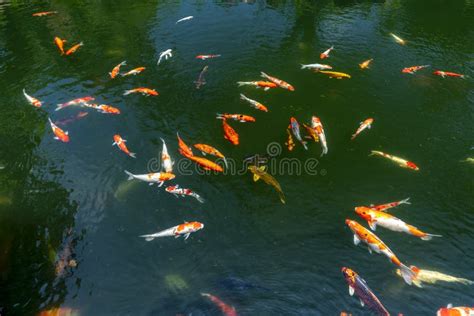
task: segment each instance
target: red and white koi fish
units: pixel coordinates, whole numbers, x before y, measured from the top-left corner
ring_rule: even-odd
[[[66,40],[64,40],[58,37],[55,37],[54,40],[55,43],[59,50],[60,50],[62,56],[65,52],[64,51],[64,43],[66,43]]]
[[[45,12],[41,12],[33,13],[32,16],[38,17],[47,16],[51,15],[56,14],[59,12],[57,11],[43,11]]]
[[[140,73],[146,69],[146,67],[138,67],[136,68],[131,70],[121,75],[123,77],[132,75],[136,75]]]
[[[189,236],[190,234],[200,230],[204,228],[204,224],[197,222],[186,222],[184,223],[165,230],[152,234],[138,236],[143,238],[147,241],[151,241],[159,237],[168,237],[173,236],[177,238],[183,234],[185,241]]]
[[[94,104],[85,103],[84,106],[98,110],[101,113],[111,114],[115,114],[117,115],[121,113],[119,109],[109,105],[101,104],[100,105]]]
[[[71,55],[77,51],[78,49],[84,45],[83,42],[81,42],[77,44],[72,47],[68,50],[66,51],[65,55],[67,56]]]
[[[442,71],[438,70],[432,73],[435,75],[436,75],[440,76],[444,78],[449,77],[456,77],[464,79],[465,77],[465,75],[452,72]]]
[[[219,151],[215,148],[209,145],[205,144],[195,144],[194,147],[200,151],[204,156],[207,154],[223,159],[224,162],[227,168],[227,161],[224,155]]]
[[[177,21],[176,20],[176,24],[177,24],[181,22],[193,19],[193,16],[188,16],[183,18],[182,18]]]
[[[406,43],[407,42],[398,36],[392,33],[389,34],[394,38],[396,42],[402,45],[405,45]]]
[[[231,142],[234,145],[239,145],[239,136],[235,130],[226,122],[226,118],[221,121],[223,122],[222,127],[223,125],[224,134],[224,138]]]
[[[251,99],[247,97],[243,94],[240,94],[240,99],[245,101],[249,103],[250,103],[250,105],[256,109],[261,111],[268,112],[268,110],[266,106],[255,100]]]
[[[251,116],[240,114],[226,114],[228,113],[220,114],[218,112],[216,118],[219,119],[232,119],[236,121],[243,122],[255,122],[255,118]]]
[[[382,211],[377,211],[367,207],[356,207],[355,211],[360,217],[368,222],[370,228],[375,232],[377,225],[396,232],[403,232],[420,238],[423,240],[427,241],[432,239],[432,237],[441,237],[443,236],[430,234],[423,232],[417,228],[413,226],[408,224],[394,216]]]
[[[208,293],[201,293],[202,296],[206,297],[220,308],[220,309],[225,316],[236,316],[238,315],[234,307],[227,304],[217,297]]]
[[[123,66],[126,65],[126,61],[122,61],[122,62],[115,66],[109,74],[112,80],[113,79],[120,73],[120,69],[122,65]]]
[[[63,142],[69,142],[70,138],[69,140],[68,132],[66,131],[64,131],[53,123],[49,117],[48,120],[52,129],[52,130],[55,135],[54,139],[59,140]]]
[[[167,148],[166,144],[163,138],[161,138],[163,145],[161,154],[162,166],[163,170],[165,170],[165,172],[170,173],[173,171],[173,163],[169,154]]]
[[[360,123],[360,126],[354,134],[352,135],[351,140],[354,140],[361,132],[367,128],[370,129],[373,122],[374,121],[373,118],[369,118],[364,121]]]
[[[378,211],[385,211],[391,208],[393,208],[398,206],[401,204],[411,204],[409,201],[410,198],[407,198],[402,200],[379,205],[370,205],[370,209],[372,209]]]
[[[132,90],[126,90],[123,95],[128,95],[134,93],[141,93],[142,95],[149,96],[158,96],[159,94],[156,90],[142,87],[138,87],[140,88],[130,89]]]
[[[474,314],[474,307],[453,307],[453,305],[452,304],[448,304],[446,308],[440,308],[437,312],[437,316],[473,316]]]
[[[324,70],[328,70],[332,69],[332,66],[323,64],[315,63],[313,64],[303,64],[301,65],[301,69],[310,69],[316,71]]]
[[[401,167],[411,169],[417,171],[419,170],[419,167],[417,165],[410,161],[394,156],[378,151],[376,151],[372,150],[370,155],[368,156],[376,155],[384,157],[391,160],[396,163]]]
[[[429,65],[422,65],[420,66],[416,66],[406,67],[402,69],[402,73],[406,73],[413,74],[419,70],[429,67],[431,66]]]
[[[334,49],[334,46],[331,46],[331,47],[322,53],[320,55],[320,59],[323,59],[331,57],[329,56],[330,52]]]
[[[179,151],[183,156],[188,157],[194,156],[194,155],[191,148],[180,138],[179,133],[177,133],[178,142],[179,150]]]
[[[257,88],[262,88],[265,90],[263,91],[268,91],[269,89],[278,87],[278,85],[272,82],[266,81],[258,81],[244,82],[240,81],[236,83],[240,86],[249,85],[255,86]]]
[[[174,195],[177,197],[182,196],[189,196],[193,197],[201,203],[204,203],[204,199],[198,195],[198,194],[191,190],[190,189],[180,188],[179,185],[175,185],[173,186],[169,186],[165,188],[165,191]]]
[[[290,91],[294,91],[295,90],[293,86],[290,84],[282,80],[275,77],[273,77],[263,72],[261,72],[261,77],[262,77],[274,83],[280,87],[281,88],[286,89]]]
[[[212,54],[208,55],[198,55],[197,54],[196,59],[207,60],[205,59],[216,58],[221,57],[221,55],[219,54]]]
[[[117,134],[113,136],[114,141],[112,144],[112,146],[117,145],[119,149],[129,156],[133,158],[136,158],[136,154],[129,151],[125,143],[127,142],[126,140],[122,139],[120,135]]]
[[[127,180],[131,180],[134,179],[142,181],[149,183],[150,187],[152,184],[157,183],[159,187],[161,187],[165,181],[171,180],[175,178],[175,175],[171,173],[161,172],[156,173],[152,173],[137,175],[133,174],[127,170],[123,171],[129,176]]]
[[[311,123],[311,127],[315,130],[318,136],[321,143],[322,149],[322,151],[321,156],[322,156],[328,153],[328,148],[325,134],[322,123],[321,122],[319,118],[313,115]]]
[[[411,285],[413,280],[415,276],[415,272],[401,262],[389,248],[373,233],[353,220],[346,219],[346,224],[351,230],[354,234],[354,244],[357,245],[362,241],[368,245],[368,249],[371,254],[373,250],[377,253],[381,253],[388,257],[391,262],[400,268],[403,278],[407,284]]]
[[[66,107],[76,105],[81,105],[81,106],[86,104],[90,101],[96,100],[95,99],[95,98],[88,96],[87,97],[79,98],[72,100],[62,104],[58,104],[56,109],[54,110],[57,111],[58,111]]]
[[[23,89],[23,93],[25,97],[31,105],[32,105],[39,108],[40,107],[42,106],[42,102],[35,98],[27,94],[25,89]]]

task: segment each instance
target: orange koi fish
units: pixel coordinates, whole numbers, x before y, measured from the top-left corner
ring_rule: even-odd
[[[384,157],[391,160],[396,163],[401,167],[411,169],[417,171],[419,170],[419,167],[417,165],[410,161],[394,156],[378,151],[376,151],[372,150],[370,155],[368,156],[376,155]]]
[[[70,48],[70,49],[66,51],[65,55],[67,56],[71,55],[77,51],[80,47],[84,45],[83,42],[81,42],[77,44]]]
[[[62,56],[65,52],[64,51],[64,43],[66,43],[66,40],[64,40],[58,37],[55,37],[54,40],[55,43],[59,50],[60,50]]]
[[[385,211],[391,208],[393,208],[398,206],[401,204],[411,204],[409,201],[410,198],[407,198],[402,200],[379,205],[370,205],[370,209],[378,211]]]
[[[35,98],[27,94],[25,89],[23,89],[23,93],[25,97],[31,105],[32,105],[39,108],[40,107],[42,106],[42,102]]]
[[[227,162],[225,156],[215,148],[209,145],[205,144],[195,144],[194,147],[200,151],[204,155],[208,154],[223,159],[224,162],[227,168]]]
[[[219,119],[232,119],[236,121],[243,122],[255,122],[255,118],[251,116],[240,114],[226,114],[228,113],[220,114],[218,112],[216,118]]]
[[[238,145],[239,143],[239,136],[235,130],[226,122],[226,119],[223,119],[223,124],[222,124],[224,132],[224,138],[228,140],[234,145]]]
[[[373,122],[374,121],[373,118],[369,118],[364,121],[360,123],[360,126],[354,134],[352,135],[351,140],[354,140],[361,132],[367,128],[370,129]]]
[[[204,224],[197,222],[185,222],[185,223],[173,227],[153,234],[138,236],[143,238],[147,241],[151,241],[159,237],[164,237],[173,236],[177,238],[183,234],[185,241],[190,235],[190,234],[200,230],[204,228]]]
[[[251,106],[258,110],[265,111],[263,112],[268,112],[268,110],[266,106],[262,104],[255,100],[251,99],[247,97],[243,94],[240,94],[240,99],[245,101],[251,104]]]
[[[194,155],[191,148],[185,144],[183,140],[180,138],[179,133],[177,133],[178,143],[179,148],[179,152],[184,156],[190,158],[188,157],[194,156]]]
[[[286,145],[288,150],[291,151],[294,149],[295,145],[295,144],[292,137],[290,130],[290,129],[285,130],[287,131],[288,137],[287,142],[285,142],[285,146]]]
[[[136,68],[131,70],[126,73],[125,73],[121,75],[123,77],[132,75],[136,75],[140,73],[146,69],[145,67],[138,67]]]
[[[119,74],[121,66],[122,66],[126,65],[126,61],[123,61],[117,65],[113,68],[111,72],[109,72],[110,78],[113,79]]]
[[[43,11],[45,12],[41,12],[33,13],[32,16],[39,17],[51,15],[59,13],[56,11]]]
[[[407,266],[403,264],[387,246],[374,234],[356,222],[348,219],[346,219],[346,223],[351,230],[354,234],[354,244],[357,245],[362,241],[368,245],[368,249],[371,254],[373,250],[377,253],[381,253],[388,257],[391,262],[400,268],[401,272],[403,278],[407,284],[411,285],[416,273]]]
[[[49,117],[48,120],[51,126],[52,130],[55,135],[54,139],[59,140],[63,142],[69,142],[70,138],[69,140],[68,132],[66,131],[64,131],[53,123]]]
[[[423,65],[419,66],[416,66],[406,67],[402,69],[402,73],[406,73],[413,74],[419,70],[420,70],[424,68],[430,67],[430,65]]]
[[[117,115],[121,113],[119,109],[112,106],[107,105],[103,104],[98,105],[96,104],[91,104],[85,103],[84,106],[98,110],[101,113],[111,114],[115,114]]]
[[[232,306],[230,306],[225,303],[217,297],[208,293],[201,293],[202,296],[209,298],[209,300],[210,300],[217,305],[225,316],[236,316],[238,315],[234,307]]]
[[[138,87],[140,88],[130,89],[132,90],[126,90],[123,95],[128,95],[134,93],[141,93],[142,95],[149,96],[158,96],[159,94],[156,90],[142,87]]]
[[[128,179],[126,180],[132,180],[134,179],[142,181],[149,183],[149,185],[154,185],[152,184],[157,183],[159,188],[160,187],[161,187],[165,181],[172,180],[176,177],[173,173],[162,172],[137,175],[125,170],[124,172],[128,175]]]
[[[465,75],[460,74],[452,72],[449,72],[437,70],[432,74],[440,76],[444,78],[449,77],[456,77],[464,79],[465,77]]]
[[[303,122],[303,127],[305,128],[308,133],[308,136],[305,136],[305,138],[312,139],[316,142],[319,142],[319,137],[316,131],[311,127],[304,123]]]
[[[198,55],[197,54],[196,59],[206,60],[207,59],[220,57],[222,55],[218,54],[211,54],[209,55]]]
[[[359,63],[359,67],[362,69],[366,69],[369,68],[370,63],[374,60],[373,59],[369,59],[365,61],[360,64]]]
[[[474,307],[453,307],[453,305],[452,304],[448,304],[446,308],[442,308],[437,311],[437,316],[470,316],[474,315]]]
[[[217,164],[207,159],[201,157],[193,156],[185,156],[189,159],[193,161],[197,164],[201,166],[202,168],[206,170],[219,172],[223,172],[223,168]]]
[[[120,135],[117,134],[113,136],[114,141],[112,144],[112,146],[117,145],[119,149],[129,156],[133,158],[136,158],[136,154],[129,151],[125,143],[127,142],[126,140],[122,139]]]
[[[58,104],[56,109],[54,110],[57,111],[58,111],[66,107],[76,105],[87,105],[89,101],[91,101],[95,100],[95,98],[88,96],[86,97],[78,98],[67,102],[62,104]]]
[[[270,76],[267,74],[263,72],[261,72],[261,77],[262,77],[274,83],[280,87],[281,88],[286,89],[290,91],[294,91],[295,90],[293,86],[286,82],[280,79]]]
[[[323,59],[331,57],[329,56],[330,52],[334,49],[334,46],[331,46],[331,47],[322,53],[320,55],[320,59]]]
[[[278,87],[279,86],[275,83],[267,81],[260,81],[244,82],[241,81],[236,83],[240,86],[249,85],[255,86],[257,88],[262,88],[265,90],[263,91],[268,91],[270,89]]]

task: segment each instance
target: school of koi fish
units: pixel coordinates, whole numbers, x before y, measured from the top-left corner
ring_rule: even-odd
[[[396,272],[407,284],[422,287],[422,283],[456,282],[472,286],[472,281],[408,265],[400,260],[395,254],[375,233],[377,226],[396,232],[404,233],[428,241],[442,236],[425,232],[390,214],[389,210],[404,204],[410,204],[409,198],[399,201],[379,205],[359,206],[355,207],[355,212],[362,220],[366,221],[370,230],[353,220],[346,218],[345,223],[353,234],[353,241],[356,246],[362,243],[366,245],[370,253],[374,252],[385,255],[396,268]],[[294,138],[308,151],[308,140],[321,143],[321,156],[329,154],[327,140],[321,119],[313,115],[309,124],[302,123],[307,135],[302,135],[299,122],[295,117],[290,117],[286,133],[286,147],[291,152],[296,146]],[[217,157],[215,161],[195,155],[192,148],[188,146],[176,131],[179,153],[205,170],[221,174],[227,166],[227,159],[219,150],[208,144],[197,143],[192,146],[203,155]],[[371,290],[364,279],[349,267],[342,267],[342,273],[348,285],[350,295],[356,295],[362,306],[379,315],[390,315],[388,310]],[[160,186],[180,178],[173,172],[174,163],[168,150],[165,140],[162,139],[161,164],[162,171],[142,174],[137,174],[124,170],[129,180],[136,180]],[[255,123],[256,119],[250,115],[237,113],[216,113],[216,119],[222,120],[223,137],[235,146],[240,144],[239,134],[229,122]],[[149,242],[160,237],[178,237],[183,236],[186,241],[191,234],[203,229],[205,224],[195,221],[183,223],[158,232],[138,236]],[[121,110],[111,105],[92,103],[96,97],[85,96],[57,105],[53,112],[59,111],[67,107],[74,107],[95,109],[98,113],[117,115],[121,114]],[[279,88],[292,92],[296,88],[287,82],[264,72],[260,72],[261,80],[236,82],[239,87],[251,86],[264,91]],[[253,181],[263,180],[277,191],[281,203],[285,204],[285,196],[279,182],[266,171],[266,167],[257,161],[247,169],[253,174]],[[71,141],[69,133],[58,126],[86,116],[87,112],[80,112],[76,117],[61,121],[55,121],[48,117],[48,121],[55,139],[66,144]],[[350,79],[351,75],[343,72],[333,71],[331,65],[317,63],[300,65],[302,70],[308,69],[331,78],[342,79]],[[56,36],[53,41],[63,58],[72,58],[88,47],[81,41],[66,49],[67,40]],[[127,64],[125,60],[112,67],[109,75],[110,80],[115,80],[119,77],[135,76],[145,71],[145,66],[122,71]],[[165,186],[164,191],[178,197],[191,197],[201,203],[205,203],[205,199],[191,189],[183,188],[178,184]],[[414,171],[421,170],[416,164],[408,160],[379,151],[372,150],[369,155],[384,157],[401,167]],[[438,310],[437,316],[474,316],[474,307],[454,307],[450,304]],[[224,315],[231,316],[237,315],[236,309],[210,293],[201,293],[202,297],[207,299],[216,305]],[[114,145],[128,157],[137,158],[136,153],[130,151],[124,138],[118,133],[111,136]],[[123,96],[138,94],[145,96],[160,96],[154,88],[138,87],[124,92]],[[270,111],[267,106],[241,93],[239,98],[255,110],[266,112]],[[374,118],[366,118],[356,129],[350,140],[354,140],[371,127],[374,122]],[[35,108],[45,108],[43,102],[27,93],[25,88],[23,94],[27,101]],[[432,74],[440,77],[465,78],[462,74],[436,69]],[[414,75],[419,71],[430,67],[429,64],[402,68],[401,73]],[[208,70],[207,64],[200,73],[195,83],[197,90],[206,84],[205,75]],[[172,49],[167,49],[159,54],[157,65],[173,56]],[[320,60],[328,59],[336,47],[332,46],[320,54]],[[361,71],[367,71],[374,60],[371,58],[359,64]],[[220,58],[221,54],[207,54],[194,57],[200,60]],[[31,16],[42,17],[57,15],[58,11],[37,12]],[[391,32],[389,35],[400,45],[407,45],[406,41]],[[194,16],[188,16],[177,20],[176,24],[192,20]],[[47,316],[59,312],[59,308],[40,313]],[[342,311],[341,316],[350,314]],[[137,149],[131,144],[132,149]]]

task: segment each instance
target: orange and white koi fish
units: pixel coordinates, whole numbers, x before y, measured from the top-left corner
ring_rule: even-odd
[[[313,64],[301,64],[301,69],[310,69],[316,71],[316,72],[322,70],[328,70],[332,69],[332,66],[323,64],[315,63]]]
[[[146,69],[146,67],[138,67],[136,68],[131,70],[121,75],[123,77],[132,75],[136,75],[140,73]]]
[[[162,166],[163,170],[165,170],[165,172],[170,173],[173,171],[173,163],[169,154],[167,148],[166,144],[163,138],[161,138],[163,145],[161,154]]]
[[[185,144],[183,140],[180,138],[179,133],[177,133],[178,143],[179,148],[179,152],[184,156],[190,158],[188,157],[194,156],[194,155],[191,148]]]
[[[406,73],[413,74],[419,70],[429,67],[431,66],[429,65],[422,65],[420,66],[416,66],[406,67],[402,69],[402,73]]]
[[[409,201],[410,198],[407,198],[402,200],[379,205],[370,205],[369,208],[373,210],[380,211],[385,211],[391,208],[397,207],[398,206],[402,204],[411,204]]]
[[[474,314],[474,307],[453,307],[453,305],[452,304],[448,304],[446,308],[440,308],[437,312],[437,316],[473,316]]]
[[[417,171],[419,170],[419,167],[417,165],[410,161],[394,156],[378,151],[376,151],[372,150],[370,155],[368,156],[376,155],[384,157],[396,163],[401,167],[411,169]]]
[[[225,316],[236,316],[238,315],[234,307],[227,304],[217,297],[208,293],[201,293],[202,296],[209,298],[209,300],[210,300],[217,305]]]
[[[142,95],[149,96],[158,96],[159,94],[156,90],[142,87],[138,87],[140,88],[130,89],[132,90],[126,90],[123,95],[128,95],[134,93],[141,93]]]
[[[42,102],[35,98],[27,94],[25,89],[23,89],[23,93],[25,97],[31,105],[32,105],[39,108],[40,107],[42,106]]]
[[[253,107],[258,110],[265,111],[263,112],[268,112],[268,110],[266,106],[255,100],[251,99],[247,97],[243,94],[240,94],[240,99],[245,101],[249,103]]]
[[[126,140],[122,139],[120,135],[117,134],[113,136],[114,141],[112,144],[112,146],[117,145],[119,149],[129,156],[133,158],[136,158],[136,154],[129,151],[125,143],[127,142]]]
[[[331,46],[331,47],[322,53],[320,55],[320,59],[323,59],[331,57],[329,56],[330,52],[334,49],[334,46]]]
[[[367,128],[370,129],[373,122],[374,121],[373,118],[369,118],[364,121],[360,123],[360,126],[354,134],[352,135],[351,140],[354,140],[361,132]]]
[[[269,89],[278,87],[278,85],[272,82],[266,81],[260,81],[244,82],[240,81],[236,83],[240,86],[249,85],[250,85],[254,86],[258,88],[262,88],[265,90],[263,91],[268,91]]]
[[[41,12],[33,13],[32,16],[38,17],[47,16],[59,13],[56,11],[43,11],[45,12]]]
[[[215,148],[209,145],[205,144],[195,144],[194,147],[200,151],[204,155],[208,154],[223,159],[224,162],[227,168],[227,161],[224,155],[219,151]]]
[[[322,149],[322,151],[321,156],[322,156],[328,153],[328,148],[325,134],[322,123],[321,122],[319,118],[313,115],[311,123],[311,127],[315,130],[318,136],[321,143]]]
[[[97,105],[98,104],[93,104],[85,103],[84,106],[98,110],[101,113],[111,114],[115,114],[117,115],[121,113],[119,109],[112,106],[107,105],[103,104]]]
[[[109,72],[110,78],[113,79],[120,73],[120,69],[122,65],[123,66],[126,65],[126,61],[123,61],[117,65],[113,68],[111,72]]]
[[[205,158],[194,156],[185,156],[189,159],[193,161],[204,169],[206,170],[219,172],[223,172],[223,168],[219,165]]]
[[[355,211],[360,217],[368,222],[370,228],[375,232],[377,225],[396,232],[403,232],[420,238],[423,240],[427,241],[432,239],[432,237],[442,237],[439,235],[435,235],[426,233],[413,226],[408,224],[394,216],[382,211],[377,211],[367,207],[356,207]]]
[[[71,55],[77,51],[78,49],[84,45],[83,42],[81,42],[77,44],[72,47],[68,50],[66,51],[65,55],[67,56]]]
[[[63,130],[54,124],[50,118],[48,118],[48,120],[52,129],[52,130],[55,135],[54,139],[59,140],[63,142],[69,142],[70,138],[69,140],[68,132]]]
[[[183,234],[185,241],[190,235],[190,234],[200,230],[204,228],[204,224],[197,222],[186,222],[184,223],[165,230],[152,234],[138,236],[143,238],[147,241],[151,241],[159,237],[164,237],[173,236],[177,238]]]
[[[433,74],[436,75],[440,76],[444,78],[449,77],[456,77],[464,79],[465,77],[465,75],[452,72],[443,71],[437,70],[438,71],[434,71]]]
[[[64,40],[58,37],[55,37],[54,40],[55,43],[59,50],[60,50],[62,56],[65,53],[64,48],[64,42],[65,44],[66,40]]]
[[[226,119],[223,119],[223,124],[222,124],[224,132],[224,138],[228,140],[234,145],[238,145],[239,143],[239,136],[235,130],[226,122]]]
[[[156,173],[152,173],[137,175],[125,170],[124,172],[129,176],[127,180],[131,180],[134,179],[142,181],[149,183],[149,185],[154,185],[152,184],[157,183],[159,187],[161,187],[165,181],[171,180],[175,178],[175,175],[172,173],[160,172]]]
[[[398,36],[392,33],[389,34],[394,38],[396,42],[402,45],[405,45],[406,43],[407,42]]]
[[[193,197],[201,203],[204,203],[204,199],[198,194],[191,190],[190,189],[180,188],[179,185],[175,185],[173,186],[169,186],[165,188],[165,191],[172,194],[177,197],[182,196],[189,196]]]
[[[261,72],[261,77],[262,77],[274,83],[280,87],[281,88],[291,91],[295,91],[294,87],[290,84],[282,80],[275,77],[273,77],[263,72]]]
[[[366,69],[369,68],[370,63],[374,60],[373,59],[369,59],[365,61],[360,64],[359,63],[359,67],[362,69]]]
[[[236,121],[243,122],[255,122],[255,118],[251,116],[240,114],[229,114],[225,113],[223,114],[217,113],[216,116],[217,119],[232,119]]]
[[[346,224],[351,230],[354,234],[354,244],[357,245],[362,241],[367,244],[369,252],[375,251],[377,253],[381,253],[385,255],[390,261],[401,269],[402,276],[406,283],[410,285],[412,284],[412,281],[415,276],[415,272],[401,262],[389,248],[373,233],[353,220],[346,219]]]
[[[54,110],[57,111],[58,111],[66,107],[76,105],[81,105],[81,106],[86,104],[90,101],[96,100],[95,99],[95,98],[88,96],[86,97],[78,98],[67,102],[62,104],[58,104],[56,109]]]
[[[221,55],[219,54],[212,54],[208,55],[198,55],[197,54],[196,59],[207,60],[205,59],[216,58],[221,57]]]
[[[350,75],[342,72],[328,71],[319,71],[319,73],[325,74],[329,76],[330,78],[343,79],[345,78],[350,79],[351,77]]]
[[[296,145],[295,144],[291,134],[290,129],[285,130],[287,131],[288,137],[287,142],[285,142],[285,146],[286,145],[288,150],[291,151],[293,150]]]

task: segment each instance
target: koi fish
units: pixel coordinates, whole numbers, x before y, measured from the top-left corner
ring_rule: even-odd
[[[39,17],[51,15],[56,14],[59,12],[57,11],[43,11],[45,12],[41,12],[33,13],[32,16]]]
[[[87,97],[79,98],[72,100],[62,104],[57,104],[57,109],[56,107],[55,111],[58,111],[66,107],[76,105],[81,105],[81,106],[86,104],[90,101],[96,100],[95,99],[95,98],[88,96]]]
[[[84,106],[91,108],[93,108],[97,110],[101,113],[110,114],[115,114],[117,115],[121,113],[119,109],[112,106],[107,105],[103,104],[98,105],[96,104],[91,104],[85,103]]]
[[[207,159],[201,157],[193,156],[185,156],[189,159],[193,161],[204,169],[210,171],[223,172],[223,168],[219,165]]]
[[[370,63],[374,60],[373,59],[369,59],[365,61],[360,64],[359,63],[359,67],[362,69],[366,69],[369,68]]]
[[[376,155],[384,157],[391,160],[396,163],[401,167],[411,169],[417,171],[419,170],[419,167],[417,165],[410,161],[394,156],[378,151],[376,151],[372,150],[370,155],[368,156]]]
[[[351,140],[354,140],[361,132],[367,128],[370,129],[373,122],[374,121],[373,118],[369,118],[364,121],[360,123],[360,126],[354,134],[352,135]]]
[[[131,70],[126,73],[125,73],[121,75],[123,77],[132,75],[136,75],[140,73],[146,69],[145,67],[138,67],[136,68]]]
[[[346,224],[351,230],[354,234],[354,243],[356,246],[362,241],[368,245],[368,249],[371,254],[373,250],[377,253],[381,253],[388,257],[390,261],[401,269],[401,273],[404,280],[407,284],[411,285],[412,281],[415,276],[415,272],[401,262],[395,255],[376,235],[365,228],[356,222],[348,219],[345,220]]]
[[[161,138],[163,144],[161,156],[162,164],[163,171],[164,169],[166,173],[171,173],[173,170],[173,163],[168,152],[166,144],[163,138]]]
[[[398,206],[401,204],[411,204],[409,201],[410,198],[407,198],[396,202],[392,202],[384,204],[378,205],[370,205],[370,209],[377,211],[385,211],[391,208],[393,208]]]
[[[126,140],[122,139],[120,135],[117,134],[113,136],[114,141],[112,144],[112,146],[117,145],[119,149],[129,156],[133,158],[136,158],[136,154],[129,151],[125,143],[127,142]]]
[[[49,117],[48,120],[51,126],[52,130],[55,135],[54,139],[59,140],[63,142],[69,142],[69,140],[68,131],[64,131],[53,123]]]
[[[194,147],[200,151],[204,155],[208,154],[223,159],[224,162],[227,168],[227,161],[224,155],[215,148],[209,145],[205,144],[195,144]]]
[[[465,75],[460,74],[452,72],[449,72],[437,70],[438,71],[433,72],[434,75],[436,75],[440,76],[444,78],[449,77],[456,77],[464,79],[465,77]]]
[[[413,74],[419,70],[420,70],[424,68],[430,67],[430,65],[423,65],[419,66],[416,66],[406,67],[402,69],[402,73],[406,73]]]
[[[126,180],[130,180],[134,179],[142,181],[149,183],[150,186],[157,182],[159,188],[160,187],[161,187],[165,181],[171,180],[175,178],[175,175],[172,173],[160,172],[156,173],[152,173],[137,175],[133,174],[126,170],[124,172],[128,175],[128,179]]]
[[[77,51],[80,47],[84,45],[83,42],[81,42],[77,44],[70,48],[70,49],[66,51],[65,55],[67,56],[71,55]]]
[[[258,110],[265,111],[263,112],[268,112],[268,110],[266,106],[255,100],[251,99],[247,97],[243,94],[240,94],[240,99],[245,101],[249,103],[250,103],[251,106]]]
[[[55,43],[59,50],[60,50],[62,56],[65,53],[64,48],[64,42],[65,44],[66,40],[64,40],[58,37],[55,37],[54,40]]]
[[[263,91],[268,91],[269,89],[278,87],[278,85],[272,82],[266,81],[260,81],[244,82],[240,81],[236,83],[239,85],[237,86],[251,85],[256,87],[257,88],[262,88],[265,90]]]
[[[315,63],[313,64],[301,64],[301,69],[310,69],[316,71],[324,70],[328,70],[332,69],[332,66],[323,64]]]
[[[208,55],[198,55],[197,54],[196,59],[207,60],[205,59],[216,58],[221,57],[221,55],[219,54],[212,54]]]
[[[175,185],[173,186],[169,186],[165,188],[165,191],[172,194],[177,197],[182,196],[189,196],[193,197],[201,203],[204,203],[204,199],[201,197],[196,193],[189,189],[181,188],[180,189],[179,185]]]
[[[42,102],[35,98],[27,94],[25,89],[23,89],[23,93],[28,102],[32,105],[38,108],[42,106]]]
[[[149,96],[157,96],[160,94],[154,89],[152,89],[141,87],[133,89],[129,90],[126,90],[123,95],[128,95],[134,93],[141,93],[142,95]]]
[[[223,124],[222,124],[224,132],[224,138],[231,142],[234,145],[238,145],[239,143],[239,136],[235,130],[226,122],[226,119],[223,119]]]
[[[453,307],[453,305],[452,304],[448,304],[446,308],[440,308],[437,312],[437,316],[470,316],[474,315],[474,307]]]
[[[294,149],[295,145],[295,144],[292,137],[290,130],[291,129],[286,129],[288,136],[287,142],[285,142],[285,144],[290,152],[291,151]]]
[[[348,268],[342,267],[342,272],[348,284],[349,288],[349,293],[352,297],[355,293],[360,300],[360,304],[363,306],[367,305],[368,308],[380,315],[390,316],[390,315],[386,308],[382,304],[372,291],[368,286],[365,280],[360,277],[356,272]]]
[[[217,305],[225,316],[236,316],[238,315],[234,307],[232,306],[230,306],[217,297],[208,293],[201,293],[202,296],[209,298],[209,300],[210,300]]]
[[[157,65],[159,65],[164,57],[165,60],[167,60],[173,56],[172,53],[172,49],[168,49],[164,51],[163,51],[159,54],[159,58],[157,62]]]
[[[143,238],[147,241],[151,241],[159,237],[164,237],[173,236],[177,238],[183,234],[185,241],[190,235],[190,234],[200,230],[204,228],[204,224],[197,222],[185,222],[185,223],[175,226],[157,233],[138,236]]]
[[[331,47],[322,53],[320,55],[320,59],[323,59],[331,57],[329,56],[330,52],[334,49],[334,46],[331,46]]]
[[[193,16],[188,16],[183,18],[182,18],[177,21],[176,20],[176,24],[177,24],[181,22],[193,19]]]
[[[349,79],[352,77],[348,74],[340,72],[328,71],[318,71],[321,73],[326,74],[331,78],[341,79],[345,78]]]
[[[474,163],[474,158],[473,157],[470,157],[466,158],[467,159],[461,161],[461,162],[470,163]]]
[[[303,124],[304,128],[306,129],[309,135],[304,138],[312,139],[316,142],[319,142],[319,137],[317,133],[313,128],[309,126],[304,123]]]
[[[183,140],[180,138],[179,133],[177,133],[178,143],[179,148],[179,152],[184,156],[190,158],[188,157],[194,156],[194,155],[191,148],[185,144]]]
[[[287,203],[285,201],[285,197],[280,185],[275,178],[266,172],[267,167],[266,166],[262,166],[258,167],[254,165],[252,165],[248,167],[248,169],[252,174],[253,172],[253,181],[256,182],[260,179],[261,179],[266,183],[274,187],[277,192],[278,192],[280,199],[280,200],[283,204]]]
[[[344,312],[341,312],[340,316],[352,316],[352,314]]]
[[[119,74],[121,66],[122,66],[126,65],[126,61],[123,61],[117,65],[113,68],[111,72],[109,72],[110,78],[113,79]]]
[[[70,123],[80,119],[88,115],[90,113],[86,112],[80,112],[75,116],[74,116],[60,121],[55,123],[58,125],[66,125]]]
[[[315,130],[318,136],[321,143],[322,149],[322,151],[321,156],[322,156],[328,153],[328,148],[325,134],[322,123],[321,122],[319,118],[313,115],[311,123],[311,127]]]
[[[274,83],[280,87],[281,88],[286,89],[290,91],[294,91],[295,90],[293,86],[286,82],[280,79],[270,76],[267,74],[263,72],[261,72],[261,77],[262,77]]]
[[[291,116],[290,120],[290,124],[289,128],[291,128],[293,134],[298,141],[302,144],[306,151],[307,150],[308,150],[307,146],[307,142],[303,141],[300,133],[300,129],[299,124],[295,118]]]
[[[219,114],[218,112],[216,118],[219,119],[232,119],[236,121],[243,122],[255,122],[255,118],[251,116],[240,114],[230,114],[224,113],[226,114]]]
[[[198,79],[195,81],[194,82],[196,86],[196,89],[200,89],[200,87],[206,84],[206,81],[204,77],[204,75],[207,71],[208,67],[207,64],[202,70],[199,75]]]
[[[421,288],[423,287],[422,283],[426,283],[433,284],[437,283],[438,281],[460,283],[466,285],[473,285],[474,283],[473,281],[464,278],[460,278],[452,276],[435,271],[426,270],[420,269],[416,267],[410,267],[415,271],[416,275],[413,281],[413,284]],[[396,271],[397,275],[401,276],[400,270],[398,268]]]
[[[396,42],[402,45],[405,45],[406,43],[407,42],[398,36],[392,33],[389,34],[394,38]]]
[[[362,219],[366,220],[370,228],[375,232],[377,225],[396,232],[403,232],[420,238],[423,240],[427,241],[432,239],[432,237],[441,237],[443,236],[430,234],[424,232],[413,226],[408,224],[394,216],[382,211],[377,211],[367,207],[356,207],[355,211]]]

